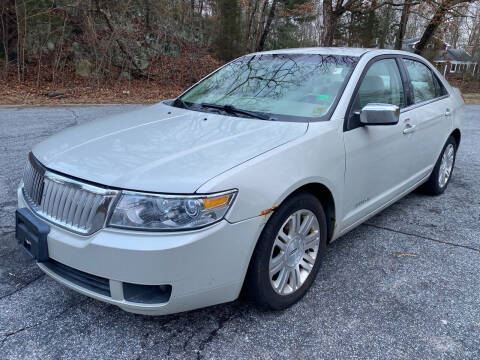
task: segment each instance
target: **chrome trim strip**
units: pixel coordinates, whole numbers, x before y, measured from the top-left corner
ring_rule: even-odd
[[[119,190],[114,190],[91,185],[54,173],[47,170],[45,173],[45,177],[47,177],[51,180],[57,183],[64,184],[74,185],[78,189],[85,190],[89,192],[101,195],[114,195],[118,194]]]
[[[236,195],[238,193],[238,189],[233,189],[215,193],[203,194],[169,194],[155,193],[138,191],[126,190],[121,191],[122,194],[129,195],[146,196],[166,198],[194,198],[192,199],[201,198],[209,198],[221,196],[223,195],[234,194]]]
[[[91,235],[105,227],[111,210],[120,191],[87,184],[52,172],[46,169],[31,155],[25,169],[24,176],[24,185],[22,189],[23,196],[28,207],[41,218],[59,227],[83,236]]]
[[[405,113],[409,111],[413,110],[419,107],[423,106],[439,101],[449,98],[451,96],[448,94],[437,98],[436,98],[428,100],[415,104],[413,104],[401,110],[401,113]]]

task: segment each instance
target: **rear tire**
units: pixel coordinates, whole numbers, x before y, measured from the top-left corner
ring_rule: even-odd
[[[327,227],[325,214],[321,204],[315,196],[306,192],[299,192],[286,200],[273,214],[267,223],[257,243],[246,278],[245,288],[247,297],[262,307],[271,310],[280,310],[290,306],[302,298],[311,286],[317,274],[326,249]]]
[[[456,158],[456,153],[458,145],[454,137],[450,136],[445,144],[432,172],[427,182],[422,185],[421,190],[427,194],[436,196],[442,194],[446,189],[450,181],[452,176]]]

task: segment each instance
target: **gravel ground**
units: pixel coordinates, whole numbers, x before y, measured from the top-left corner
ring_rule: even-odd
[[[186,313],[162,317],[151,317],[129,314],[115,307],[88,298],[72,291],[45,276],[17,245],[14,236],[15,191],[28,153],[34,144],[63,128],[111,114],[133,110],[132,106],[101,107],[13,108],[0,110],[0,359],[244,359],[345,359],[349,358],[374,359],[408,358],[423,359],[480,359],[480,106],[468,106],[468,116],[453,178],[446,193],[439,197],[428,197],[414,192],[329,246],[327,255],[316,282],[305,298],[290,309],[280,312],[264,312],[240,300],[235,302]]]

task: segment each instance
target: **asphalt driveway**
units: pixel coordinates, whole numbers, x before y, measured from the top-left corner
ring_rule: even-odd
[[[38,142],[64,128],[111,114],[129,111],[134,107],[111,106],[107,107],[92,107],[0,109],[0,359],[264,359],[345,359],[349,358],[374,359],[480,359],[480,106],[469,106],[467,120],[453,178],[446,193],[438,198],[413,193],[328,247],[328,254],[314,286],[304,299],[290,309],[282,312],[264,312],[242,301],[165,317],[151,317],[128,314],[115,307],[88,298],[72,291],[45,276],[17,245],[14,236],[15,191],[29,150]]]

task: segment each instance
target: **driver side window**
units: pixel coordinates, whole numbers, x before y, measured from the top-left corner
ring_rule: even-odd
[[[401,76],[395,59],[384,59],[376,62],[370,67],[362,81],[355,98],[353,107],[352,109],[353,113],[361,111],[364,106],[371,103],[375,103],[396,105],[401,108],[405,107],[406,103]]]

